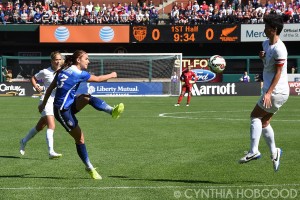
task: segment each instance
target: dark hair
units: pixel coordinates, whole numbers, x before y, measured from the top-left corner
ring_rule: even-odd
[[[282,16],[275,13],[271,13],[269,14],[264,16],[263,21],[264,19],[264,23],[271,27],[271,28],[276,29],[276,34],[279,35],[280,35],[280,34],[282,30],[284,25],[283,18]]]
[[[77,63],[77,59],[82,57],[85,53],[86,55],[86,52],[82,50],[77,50],[71,55],[67,55],[66,54],[64,63],[58,71],[58,73],[62,71],[64,69],[66,69],[72,65],[76,65]]]

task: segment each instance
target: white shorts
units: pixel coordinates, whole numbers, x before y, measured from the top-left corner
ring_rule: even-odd
[[[42,117],[50,115],[54,116],[53,105],[53,99],[52,101],[49,97],[49,100],[48,100],[46,105],[44,109],[41,113]],[[42,102],[41,100],[40,103]]]
[[[271,96],[271,100],[272,106],[269,108],[265,108],[263,105],[263,99],[264,95],[262,95],[257,103],[259,107],[266,111],[266,112],[275,114],[284,103],[288,100],[289,94],[272,94]]]

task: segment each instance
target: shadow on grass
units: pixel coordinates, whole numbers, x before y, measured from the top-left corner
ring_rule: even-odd
[[[186,180],[168,179],[149,179],[135,178],[131,178],[127,176],[107,176],[111,178],[116,178],[126,180],[130,180],[145,181],[162,182],[169,182],[186,183],[191,183],[196,184],[194,183],[214,184],[218,185],[217,184],[221,185],[224,184],[229,185],[233,185],[238,183],[247,184],[262,184],[265,182],[255,181],[248,181],[230,182],[220,182],[204,180]]]
[[[80,178],[76,177],[78,178],[71,177],[73,178],[61,177],[46,177],[48,176],[42,177],[32,176],[32,174],[22,174],[20,175],[4,175],[0,176],[0,180],[2,178],[19,178],[34,179],[46,179],[61,180],[77,179],[91,179],[89,178]]]
[[[0,155],[0,160],[1,158],[10,159],[23,159],[36,160],[40,160],[42,159],[30,158],[19,156],[10,156]]]
[[[113,178],[117,178],[127,180],[138,180],[145,181],[162,182],[170,182],[187,183],[201,183],[218,184],[225,184],[223,183],[218,182],[203,180],[185,180],[169,179],[148,179],[136,178],[132,178],[125,176],[109,176],[107,177]]]

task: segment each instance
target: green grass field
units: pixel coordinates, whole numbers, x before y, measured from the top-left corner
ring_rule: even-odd
[[[92,180],[86,172],[83,164],[77,155],[73,140],[58,122],[55,134],[55,150],[64,156],[58,160],[49,160],[45,138],[45,129],[27,144],[25,156],[19,155],[19,140],[26,135],[27,131],[34,126],[40,116],[37,109],[38,99],[21,97],[1,97],[0,102],[0,125],[1,129],[0,150],[0,199],[44,199],[74,199],[128,199],[157,200],[174,199],[300,199],[300,143],[299,126],[300,118],[299,97],[292,96],[273,119],[272,124],[275,134],[277,145],[283,149],[280,171],[274,174],[269,151],[262,136],[260,145],[261,159],[242,165],[237,163],[249,146],[249,115],[258,97],[193,97],[189,108],[185,106],[186,97],[181,107],[174,107],[178,97],[152,97],[102,98],[112,105],[123,101],[125,105],[125,111],[119,120],[114,120],[107,114],[94,110],[89,106],[77,115],[81,127],[85,134],[85,138],[90,160],[102,176],[103,180]]]

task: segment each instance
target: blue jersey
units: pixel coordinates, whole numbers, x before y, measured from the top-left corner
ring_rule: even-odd
[[[69,109],[72,104],[74,101],[76,92],[81,82],[83,82],[87,81],[90,77],[91,76],[88,72],[80,70],[74,65],[72,65],[72,66],[68,68],[63,70],[58,74],[56,79],[57,83],[56,96],[55,95],[54,106],[57,108],[61,110],[65,109]]]

